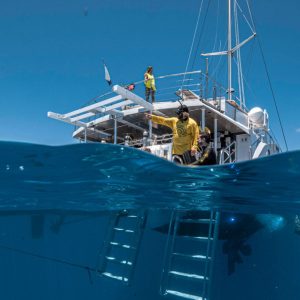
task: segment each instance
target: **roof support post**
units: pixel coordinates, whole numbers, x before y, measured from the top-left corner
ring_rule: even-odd
[[[218,135],[218,120],[216,117],[214,120],[214,150],[217,155],[217,151]]]
[[[151,144],[152,138],[152,122],[151,118],[148,122],[149,126],[149,134],[148,141],[149,143],[147,144],[151,145],[152,143]],[[150,114],[152,114],[152,110],[151,109]]]
[[[206,66],[205,81],[205,100],[209,99],[208,98],[208,84],[209,84],[208,80],[209,76],[208,78],[209,73],[208,58],[206,58]]]
[[[118,116],[114,115],[114,144],[117,144],[117,117]]]
[[[201,118],[201,129],[203,133],[205,129],[205,108],[202,108],[201,111],[202,111]]]

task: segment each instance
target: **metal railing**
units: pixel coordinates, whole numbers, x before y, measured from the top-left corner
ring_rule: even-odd
[[[227,147],[220,150],[219,157],[219,164],[232,163],[236,161],[236,143],[234,140],[232,143],[227,146]]]
[[[164,134],[160,136],[154,135],[153,133],[152,138],[146,137],[144,137],[140,139],[129,140],[126,144],[126,141],[118,144],[123,145],[125,144],[128,146],[137,147],[142,145],[143,146],[149,146],[165,144],[170,143],[173,141],[173,134]]]

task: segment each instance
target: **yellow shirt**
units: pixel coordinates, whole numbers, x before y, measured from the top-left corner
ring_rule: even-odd
[[[155,80],[154,75],[153,75],[149,73],[145,73],[144,75],[145,79],[144,83],[147,88],[151,88],[152,90],[156,91],[155,82]]]
[[[173,148],[172,153],[174,154],[181,155],[185,152],[194,149],[196,150],[198,146],[199,129],[197,123],[191,118],[189,118],[185,121],[180,120],[176,117],[168,118],[152,115],[152,121],[157,124],[164,125],[171,128],[173,132]]]

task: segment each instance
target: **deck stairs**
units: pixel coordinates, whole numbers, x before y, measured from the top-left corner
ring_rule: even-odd
[[[104,241],[103,248],[99,256],[97,271],[98,275],[104,276],[121,282],[129,286],[134,272],[137,258],[139,252],[139,248],[147,218],[147,212],[144,210],[137,211],[123,210],[112,216],[108,228],[106,238]]]
[[[165,250],[164,263],[160,291],[162,295],[171,296],[176,299],[209,300],[210,288],[212,278],[212,274],[215,246],[218,236],[219,213],[215,211],[212,210],[208,211],[173,212],[170,222],[168,236]]]

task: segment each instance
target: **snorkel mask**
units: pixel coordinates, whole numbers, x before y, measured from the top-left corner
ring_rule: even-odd
[[[184,114],[182,113],[186,112],[189,113],[188,107],[186,105],[183,105],[179,106],[176,112],[177,115],[180,120],[185,120],[188,118],[184,118]]]

